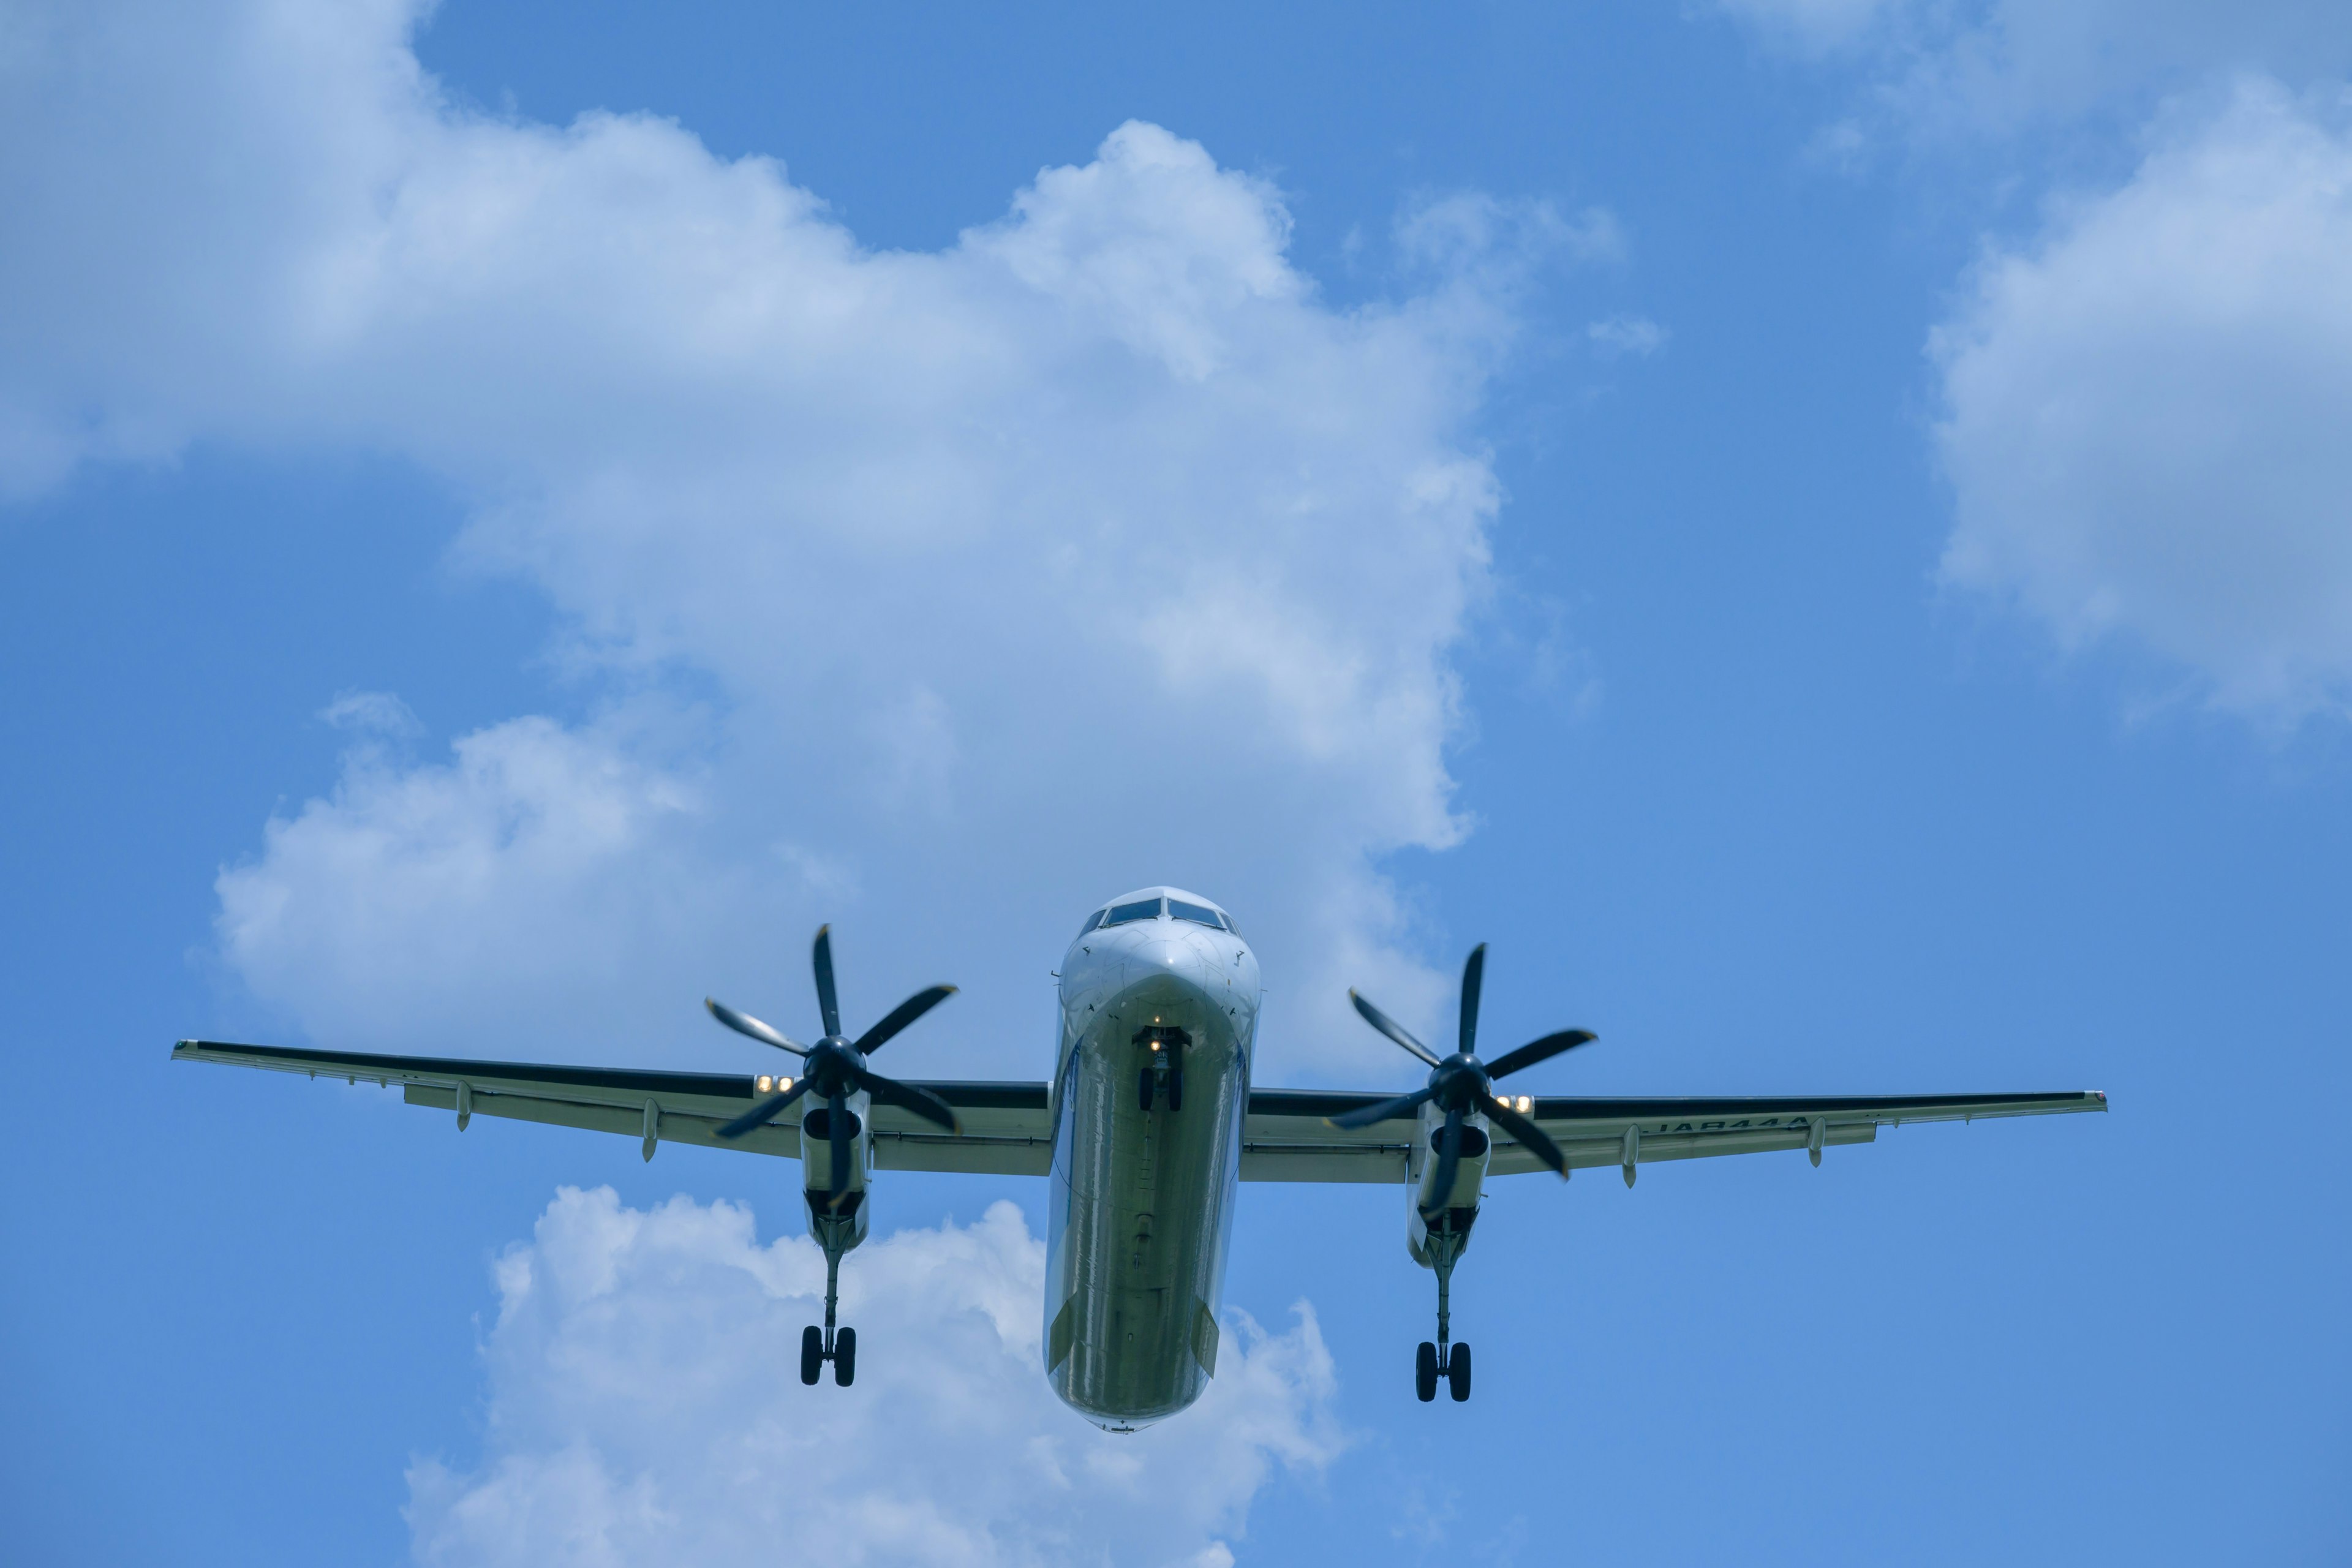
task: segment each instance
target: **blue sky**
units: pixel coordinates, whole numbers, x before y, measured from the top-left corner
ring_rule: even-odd
[[[9,1060],[0,1486],[14,1556],[38,1563],[868,1561],[2342,1561],[2352,1545],[2343,1166],[2351,674],[2352,26],[2326,5],[1774,0],[1659,6],[1069,10],[216,3],[0,12],[0,627]],[[809,1279],[789,1166],[407,1110],[376,1091],[166,1064],[181,1037],[742,1069],[702,994],[805,1023],[807,932],[833,920],[851,1014],[944,978],[965,991],[900,1047],[908,1074],[1043,1077],[1053,962],[1090,902],[1163,879],[1233,906],[1266,965],[1264,1079],[1402,1088],[1402,1058],[1344,1014],[1347,984],[1433,1024],[1467,946],[1490,941],[1485,1036],[1600,1031],[1529,1086],[1552,1093],[2105,1089],[2106,1118],[1895,1130],[1859,1150],[1652,1167],[1641,1182],[1505,1183],[1456,1283],[1476,1399],[1419,1406],[1406,1373],[1434,1295],[1387,1190],[1248,1189],[1228,1289],[1239,1358],[1202,1407],[1122,1448],[1060,1409],[1022,1363],[1042,1194],[1023,1182],[896,1177],[856,1280],[860,1387],[803,1391],[786,1365]]]

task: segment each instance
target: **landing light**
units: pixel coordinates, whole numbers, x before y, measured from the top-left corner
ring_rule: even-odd
[[[1522,1114],[1529,1113],[1532,1109],[1532,1100],[1530,1097],[1525,1096],[1517,1097],[1516,1109]]]
[[[759,1075],[754,1081],[756,1093],[765,1094],[772,1092],[773,1088],[773,1079],[769,1075]]]

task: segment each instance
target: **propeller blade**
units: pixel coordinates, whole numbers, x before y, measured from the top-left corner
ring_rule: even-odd
[[[1566,1178],[1567,1168],[1563,1152],[1534,1122],[1491,1095],[1482,1094],[1479,1098],[1479,1107],[1492,1121],[1504,1129],[1552,1169]]]
[[[828,1118],[830,1188],[828,1209],[837,1212],[840,1200],[846,1190],[848,1171],[846,1163],[849,1141],[845,1097],[836,1092],[828,1099]]]
[[[854,1043],[853,1048],[862,1055],[873,1052],[933,1007],[956,992],[957,987],[950,985],[935,985],[915,994],[871,1027]]]
[[[719,1129],[717,1134],[720,1138],[733,1140],[764,1125],[808,1091],[812,1080],[803,1078],[790,1089],[772,1096],[753,1107],[751,1110]]]
[[[1425,1213],[1446,1207],[1458,1173],[1464,1112],[1459,1108],[1448,1110],[1441,1134],[1438,1169],[1433,1192],[1436,1200],[1435,1208]]]
[[[1327,1119],[1328,1123],[1341,1130],[1353,1130],[1412,1112],[1433,1097],[1435,1091],[1433,1086]]]
[[[1351,987],[1349,994],[1350,999],[1356,1009],[1369,1024],[1430,1066],[1437,1066],[1440,1058]]]
[[[891,1079],[868,1071],[858,1073],[858,1084],[877,1100],[897,1106],[943,1128],[951,1133],[961,1133],[960,1124],[951,1107],[936,1094],[914,1085]]]
[[[1474,1055],[1486,943],[1481,942],[1473,950],[1465,963],[1461,990],[1458,1042],[1457,1049],[1464,1055]]]
[[[741,1013],[707,997],[706,1007],[719,1022],[735,1031],[767,1045],[804,1057],[807,1051],[762,1021]]]
[[[813,953],[813,964],[824,1035],[829,1038],[840,1037],[839,1016],[828,925],[821,926],[814,940]]]
[[[1591,1031],[1572,1029],[1550,1035],[1512,1050],[1487,1067],[1489,1079],[1501,1078],[1598,1038]]]

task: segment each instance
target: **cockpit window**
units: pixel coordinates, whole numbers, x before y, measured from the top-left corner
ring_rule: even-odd
[[[1169,912],[1174,918],[1205,925],[1214,929],[1223,929],[1216,911],[1206,907],[1172,899],[1169,899]]]
[[[1112,906],[1103,918],[1102,925],[1106,928],[1159,917],[1161,911],[1161,899],[1154,899]]]
[[[1224,928],[1236,936],[1240,936],[1239,928],[1228,912],[1223,915]]]
[[[1088,915],[1082,924],[1079,936],[1083,936],[1095,929],[1101,920],[1103,911],[1098,910]]]

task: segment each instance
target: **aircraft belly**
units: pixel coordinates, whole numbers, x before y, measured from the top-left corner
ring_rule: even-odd
[[[1059,1080],[1045,1335],[1049,1381],[1064,1402],[1104,1424],[1132,1424],[1171,1415],[1198,1398],[1215,1366],[1219,1300],[1238,1168],[1239,1135],[1247,1103],[1247,1051],[1238,1020],[1209,994],[1157,975],[1128,987],[1068,1043]],[[1146,1110],[1140,1079],[1155,1064],[1145,1029],[1183,1032],[1187,1042],[1171,1054],[1181,1065],[1181,1107],[1171,1110],[1164,1082]]]

